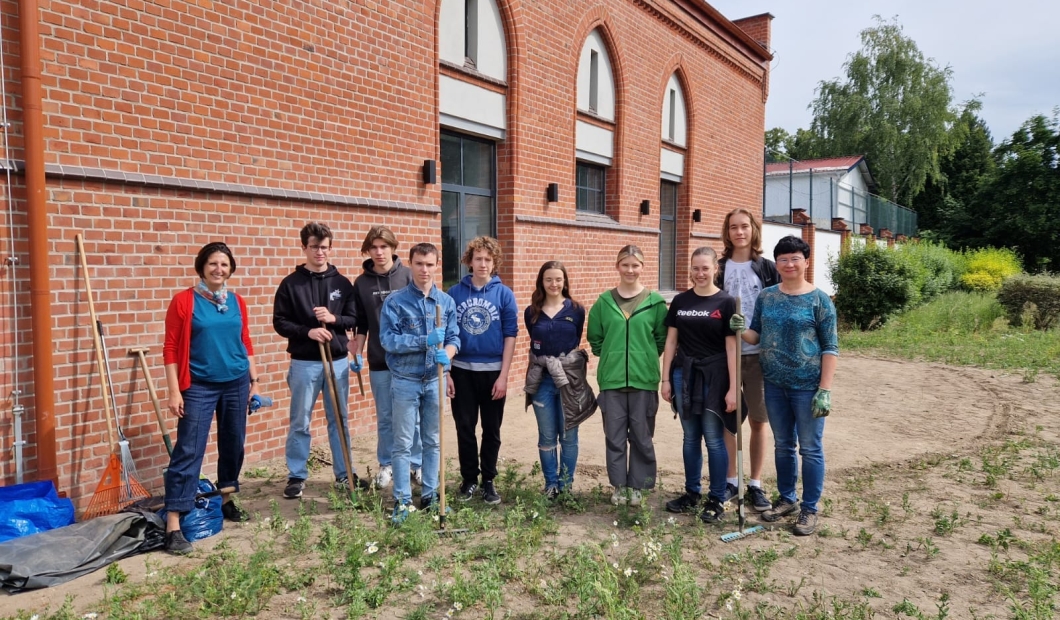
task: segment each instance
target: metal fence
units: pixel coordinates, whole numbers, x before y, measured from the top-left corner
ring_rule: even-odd
[[[812,170],[809,175],[773,174],[766,176],[765,183],[764,209],[765,219],[778,222],[792,223],[792,209],[803,209],[818,228],[831,229],[833,218],[842,218],[853,232],[857,232],[861,223],[866,223],[878,232],[885,227],[894,233],[913,237],[917,235],[917,215],[915,211],[892,202],[884,198],[839,182],[833,177],[825,175],[814,176]]]

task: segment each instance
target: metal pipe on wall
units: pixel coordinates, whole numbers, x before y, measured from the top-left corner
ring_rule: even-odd
[[[42,99],[40,62],[39,8],[37,0],[19,0],[19,21],[27,222],[30,277],[30,306],[31,310],[36,454],[36,479],[51,480],[58,489],[53,373],[51,295],[50,291],[48,229],[44,152]]]

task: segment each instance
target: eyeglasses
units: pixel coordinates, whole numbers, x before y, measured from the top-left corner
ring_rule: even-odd
[[[320,252],[327,253],[332,249],[331,246],[313,245],[308,245],[308,249],[315,253]]]
[[[777,265],[787,265],[789,264],[794,265],[800,264],[806,260],[802,257],[794,257],[790,258],[781,258],[776,260]]]

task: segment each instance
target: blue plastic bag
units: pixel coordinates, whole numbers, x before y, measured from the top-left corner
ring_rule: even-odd
[[[52,481],[41,481],[5,487],[0,487],[0,542],[65,526],[74,523],[74,507],[71,500],[59,498]]]
[[[216,493],[216,487],[208,480],[200,478],[198,482],[198,495],[213,494],[205,497],[196,497],[194,507],[180,517],[180,528],[185,538],[191,543],[214,535],[222,531],[223,525],[223,515],[221,508],[223,499],[221,494]],[[164,509],[158,513],[162,520],[166,519],[166,512]]]

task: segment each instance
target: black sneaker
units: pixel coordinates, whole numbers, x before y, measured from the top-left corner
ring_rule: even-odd
[[[808,536],[814,533],[818,518],[816,512],[810,512],[806,510],[802,510],[799,515],[793,528],[793,533],[797,536]]]
[[[302,496],[305,485],[305,481],[300,479],[293,478],[289,478],[287,485],[284,490],[283,496],[288,499],[296,499]]]
[[[723,498],[720,503],[724,504],[728,502],[733,499],[738,497],[738,490],[737,486],[727,482]]]
[[[460,487],[457,499],[462,502],[466,502],[471,500],[475,496],[478,486],[476,482],[472,482],[464,481]]]
[[[669,512],[681,514],[682,513],[694,513],[701,499],[701,495],[698,493],[686,492],[685,494],[673,500],[666,502],[665,509]]]
[[[235,504],[235,502],[231,500],[222,504],[221,511],[224,519],[236,523],[246,522],[250,520],[250,515],[245,511]]]
[[[498,493],[496,491],[492,481],[484,481],[482,487],[482,499],[487,504],[493,505],[500,504],[502,500]]]
[[[721,521],[725,512],[723,504],[716,499],[708,496],[707,500],[704,502],[702,510],[700,513],[700,520],[704,523],[712,524]]]
[[[759,513],[772,509],[772,504],[764,491],[761,487],[753,486],[746,487],[745,503]]]
[[[354,489],[359,490],[366,491],[372,488],[371,482],[364,479],[360,479],[358,475],[354,473],[353,477]],[[337,491],[346,491],[349,486],[349,478],[344,477],[336,480],[333,486]]]
[[[438,496],[433,494],[428,496],[423,496],[420,498],[419,509],[423,511],[428,511],[437,506],[439,502]]]
[[[550,486],[545,489],[543,493],[545,497],[548,501],[554,501],[559,497],[560,491],[558,487]]]
[[[761,518],[767,522],[774,522],[799,510],[799,505],[795,502],[790,502],[780,498],[777,502],[773,503],[771,508],[761,514]]]
[[[164,542],[164,547],[166,552],[177,555],[187,555],[191,553],[193,549],[192,544],[186,540],[180,529],[165,533]]]

